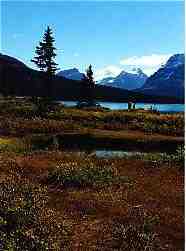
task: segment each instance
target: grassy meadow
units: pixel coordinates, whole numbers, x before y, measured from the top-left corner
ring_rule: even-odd
[[[43,114],[39,114],[36,105],[29,99],[6,98],[0,100],[0,246],[0,250],[56,250],[70,250],[74,251],[87,250],[119,251],[123,250],[140,251],[184,251],[184,113],[168,114],[162,114],[156,111],[133,110],[113,111],[103,108],[94,108],[80,109],[57,104],[51,109]],[[97,148],[104,149],[139,149],[141,153],[119,157],[99,157],[94,152]]]

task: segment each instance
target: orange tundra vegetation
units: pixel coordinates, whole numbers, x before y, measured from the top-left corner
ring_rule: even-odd
[[[159,165],[148,161],[125,159],[99,159],[95,157],[90,158],[59,152],[45,152],[24,156],[19,156],[15,157],[10,161],[0,160],[5,165],[1,170],[2,183],[9,176],[9,186],[15,178],[15,180],[28,180],[28,182],[45,190],[47,201],[44,207],[47,210],[51,210],[56,220],[55,224],[64,224],[67,228],[66,237],[68,241],[62,245],[67,245],[68,250],[95,250],[95,248],[102,250],[124,250],[124,248],[131,248],[127,250],[141,250],[148,245],[155,250],[183,250],[184,230],[184,176],[183,171],[168,164]],[[81,178],[82,169],[97,169],[97,182],[87,182],[88,178],[84,172]],[[71,179],[71,183],[62,182],[62,181]],[[98,169],[106,171],[99,173]],[[54,232],[52,238],[57,238]],[[57,241],[59,247],[63,244]],[[61,170],[56,173],[56,168]],[[81,179],[80,183],[74,182]],[[9,174],[13,175],[11,179]],[[52,245],[50,242],[46,245]]]
[[[1,119],[0,124],[1,135],[0,144],[0,250],[78,250],[89,250],[118,251],[122,250],[141,251],[184,251],[184,151],[181,145],[184,141],[183,135],[184,129],[183,114],[165,115],[141,111],[118,111],[114,112],[102,109],[88,110],[83,110],[61,106],[52,112],[45,114],[44,118],[34,113],[34,107],[31,102],[27,100],[14,103],[0,112]],[[118,145],[125,145],[128,140],[134,146],[139,146],[139,140],[151,150],[156,146],[180,146],[177,150],[170,153],[162,154],[154,152],[129,156],[112,157],[98,157],[93,153],[65,151],[64,143],[74,136],[80,135],[79,141],[83,135],[97,143],[101,140],[105,142],[109,139],[110,146],[117,140]],[[59,135],[60,142],[49,141]]]

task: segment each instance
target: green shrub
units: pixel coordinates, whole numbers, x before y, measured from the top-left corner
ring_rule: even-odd
[[[120,182],[129,182],[129,181],[128,177],[117,177],[112,169],[108,166],[101,167],[95,166],[95,164],[88,161],[87,162],[87,163],[82,166],[78,166],[81,165],[80,163],[72,162],[62,164],[56,167],[52,170],[50,170],[48,177],[48,182],[54,184],[61,185],[67,187],[79,187],[94,186]]]
[[[7,152],[8,153],[12,153],[21,154],[26,152],[30,149],[29,148],[28,146],[27,148],[23,141],[16,139],[8,139],[0,138],[0,153],[3,152],[3,153]]]
[[[55,214],[50,211],[47,207],[48,197],[45,189],[38,186],[33,185],[28,182],[21,179],[15,179],[11,177],[0,184],[0,202],[1,200],[0,209],[0,250],[29,250],[27,251],[36,250],[63,250],[64,246],[67,245],[67,235],[68,231],[64,226],[56,222],[55,218]]]
[[[132,212],[135,215],[129,215],[134,219],[131,219],[131,223],[130,224],[121,219],[115,219],[113,223],[113,226],[111,226],[112,231],[112,235],[111,244],[113,249],[116,250],[128,250],[137,251],[135,250],[142,251],[146,250],[151,251],[156,251],[160,250],[159,242],[156,234],[153,229],[155,225],[159,224],[159,217],[155,216],[153,217],[147,216],[141,212],[140,214],[138,207],[134,210],[133,208]],[[138,223],[135,222],[136,218],[137,218]],[[134,212],[137,211],[138,209],[138,212]]]
[[[59,167],[59,166],[49,173],[48,180],[49,182],[58,184],[62,185],[66,187],[84,187],[96,184],[109,183],[113,180],[113,174],[111,169],[101,169],[97,167],[91,166],[84,166],[80,168],[76,169],[71,168],[67,166],[68,167]]]
[[[185,159],[185,149],[183,145],[180,145],[177,149],[175,153],[170,156],[171,161],[175,162],[176,164],[182,167],[184,167]]]
[[[34,226],[37,227],[37,224],[41,207],[43,206],[44,200],[42,197],[42,193],[35,188],[26,184],[17,184],[11,180],[7,180],[9,181],[1,183],[0,190],[0,200],[1,198],[0,215],[1,223],[0,228],[0,232],[1,240],[0,244],[1,250],[31,250],[34,248],[37,250],[48,250],[45,248],[47,245],[47,239],[45,240],[42,239],[38,240],[38,236],[34,230],[33,237],[29,235],[27,231]]]
[[[176,164],[177,165],[181,167],[185,166],[184,165],[185,157],[185,151],[184,146],[180,145],[176,150],[175,153],[171,154],[165,153],[143,153],[137,154],[132,156],[132,158],[142,159],[143,160],[152,162],[156,162],[157,164],[166,163],[170,165]]]
[[[144,131],[150,133],[157,132],[157,125],[151,122],[147,121],[145,121],[143,125],[143,127]]]

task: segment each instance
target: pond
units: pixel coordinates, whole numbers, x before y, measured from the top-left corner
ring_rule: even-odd
[[[127,140],[127,141],[111,143],[103,141],[96,141],[86,138],[82,138],[78,140],[75,136],[71,138],[66,139],[66,138],[60,135],[54,136],[44,136],[46,137],[39,136],[35,136],[31,138],[32,150],[46,150],[48,149],[53,150],[57,149],[67,153],[81,154],[89,156],[94,156],[107,158],[116,157],[130,157],[138,155],[138,156],[151,153],[156,155],[156,153],[161,154],[165,153],[170,154],[175,153],[180,143],[159,142],[143,141],[131,142]]]
[[[171,113],[180,112],[184,112],[185,106],[184,104],[162,104],[144,103],[136,103],[136,109],[142,108],[143,109],[150,109],[152,106],[152,108],[157,110],[161,112],[167,113],[167,112]],[[100,105],[104,107],[108,108],[112,110],[121,110],[126,109],[128,108],[128,104],[126,103],[106,102],[99,102]],[[62,101],[65,105],[69,107],[70,106],[75,106],[77,102],[73,101]]]

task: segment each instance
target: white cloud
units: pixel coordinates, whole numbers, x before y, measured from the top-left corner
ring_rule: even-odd
[[[120,67],[114,65],[110,65],[104,68],[100,69],[98,69],[95,73],[95,79],[98,80],[108,77],[114,77],[118,75],[122,70]]]
[[[171,55],[172,54],[151,54],[153,55],[141,56],[135,56],[127,58],[121,59],[120,64],[123,65],[127,66],[142,67],[149,67],[147,68],[159,67],[163,64],[165,64],[167,60],[168,60]]]
[[[72,55],[75,57],[79,57],[79,53],[76,52]]]

